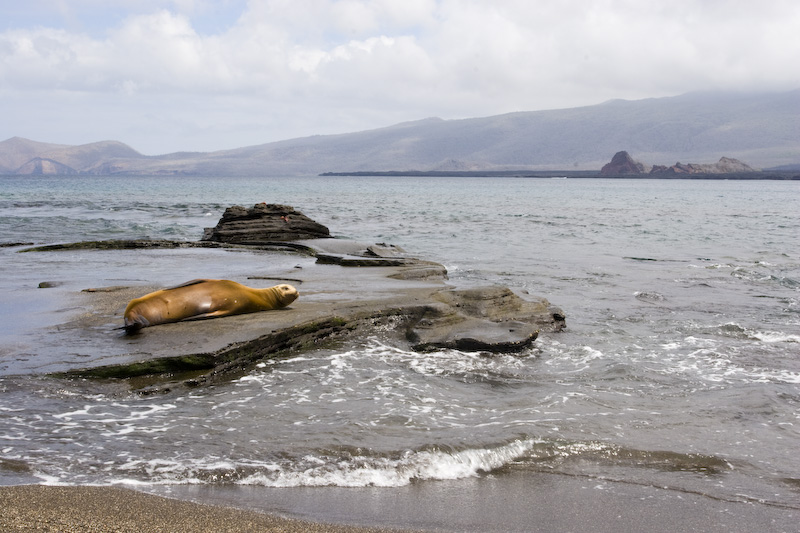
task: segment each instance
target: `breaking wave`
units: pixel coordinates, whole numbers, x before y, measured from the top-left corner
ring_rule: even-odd
[[[471,477],[497,470],[530,452],[540,441],[536,439],[517,439],[497,447],[471,448],[461,450],[427,449],[403,452],[395,456],[379,455],[357,448],[314,452],[301,457],[283,457],[268,461],[236,461],[214,457],[167,460],[131,460],[108,471],[104,483],[146,485],[194,484],[232,484],[271,487],[311,487],[328,486],[351,487],[398,487],[425,480],[452,480]],[[59,484],[57,477],[40,475],[43,482],[50,484]]]

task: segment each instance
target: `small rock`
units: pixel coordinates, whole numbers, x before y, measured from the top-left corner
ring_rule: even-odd
[[[127,286],[108,286],[110,287],[87,288],[82,290],[82,292],[92,293],[99,292],[105,292],[103,293],[111,292],[115,292],[124,290],[128,288]]]

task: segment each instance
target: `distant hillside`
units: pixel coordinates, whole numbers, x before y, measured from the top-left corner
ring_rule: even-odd
[[[127,162],[147,158],[123,143],[115,141],[105,141],[76,146],[41,143],[17,137],[0,142],[0,173],[11,174],[75,174],[79,173],[102,174],[109,168],[113,168],[113,162],[120,160]]]
[[[100,174],[281,175],[316,174],[326,172],[410,170],[431,171],[468,171],[518,169],[598,170],[617,152],[624,149],[653,165],[671,166],[680,161],[712,162],[726,155],[760,168],[800,164],[800,90],[776,94],[693,93],[675,97],[630,101],[616,100],[597,105],[570,109],[513,113],[489,117],[458,120],[426,119],[363,132],[302,138],[210,153],[182,153],[145,157],[126,145],[110,141],[78,146],[51,145],[15,138],[0,142],[0,173],[17,173],[29,168],[68,170],[55,164],[25,166],[35,158],[45,159],[80,173]]]
[[[66,148],[69,148],[65,145],[41,143],[17,137],[14,137],[0,143],[0,172],[5,173],[12,173],[27,163],[37,158],[41,158],[41,154],[47,153],[48,151]]]

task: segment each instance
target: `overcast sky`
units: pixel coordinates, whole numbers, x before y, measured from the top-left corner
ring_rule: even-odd
[[[317,134],[353,132],[434,116],[449,119],[588,105],[614,98],[635,99],[675,95],[700,90],[782,91],[800,88],[800,3],[796,0],[484,0],[0,0],[0,141],[17,135],[42,142],[76,144],[117,139],[148,155],[182,151],[213,151]]]

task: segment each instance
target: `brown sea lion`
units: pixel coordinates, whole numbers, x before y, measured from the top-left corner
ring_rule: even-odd
[[[299,295],[295,287],[285,284],[263,289],[251,288],[230,280],[198,279],[174,287],[154,292],[130,301],[124,313],[124,327],[127,332],[134,332],[144,327],[190,319],[199,319],[219,317],[283,308],[293,302]]]

